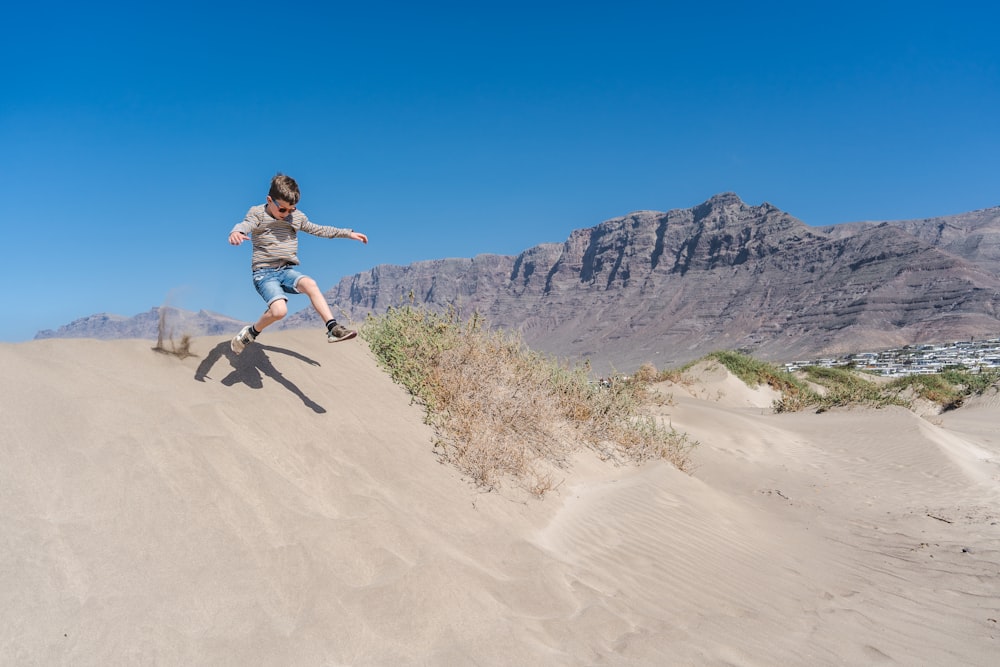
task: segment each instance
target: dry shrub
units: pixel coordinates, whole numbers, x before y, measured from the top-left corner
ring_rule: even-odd
[[[475,322],[463,327],[456,321],[444,329],[435,327],[447,344],[434,348],[435,356],[426,363],[427,389],[433,392],[433,411],[427,419],[440,433],[439,451],[484,487],[494,487],[505,476],[520,477],[530,487],[544,486],[542,479],[545,475],[537,464],[541,461],[561,463],[570,445],[554,433],[558,415],[538,372],[539,368],[521,349],[517,341],[506,339],[502,334],[485,332]]]
[[[174,355],[182,359],[195,355],[190,349],[191,343],[191,337],[187,334],[183,334],[179,342],[175,343],[172,337],[169,340],[169,346],[164,346],[163,341],[158,341],[156,346],[152,349],[157,352]]]
[[[647,362],[640,366],[634,375],[632,379],[637,382],[643,385],[648,385],[659,381],[659,373],[652,363]]]
[[[190,351],[191,340],[191,336],[187,334],[182,335],[179,343],[175,343],[173,336],[173,329],[168,327],[166,319],[167,308],[161,307],[159,313],[158,337],[156,345],[152,349],[157,352],[174,355],[182,359],[195,355]],[[164,344],[164,338],[166,335],[169,346]]]
[[[591,447],[608,459],[636,461],[663,457],[684,470],[691,445],[683,434],[661,426],[640,410],[645,384],[635,379],[605,388],[590,382],[586,366],[569,367],[527,350],[518,336],[488,329],[477,315],[462,323],[453,309],[441,314],[406,305],[368,319],[361,332],[384,367],[427,408],[427,422],[436,428],[438,453],[484,487],[494,488],[505,478],[513,478],[538,496],[553,486],[553,471],[565,465],[568,454],[582,445]]]

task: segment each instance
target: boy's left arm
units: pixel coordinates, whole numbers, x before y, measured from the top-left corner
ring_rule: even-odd
[[[367,235],[357,232],[352,229],[318,225],[305,218],[299,223],[299,229],[306,233],[326,238],[349,238],[367,244],[368,240]]]

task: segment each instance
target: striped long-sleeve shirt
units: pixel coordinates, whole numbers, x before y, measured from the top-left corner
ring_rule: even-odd
[[[232,232],[240,232],[250,237],[253,249],[252,258],[252,270],[269,267],[273,268],[285,265],[298,265],[297,248],[297,232],[299,231],[325,238],[347,238],[354,230],[314,224],[310,221],[305,214],[297,210],[285,218],[277,220],[266,211],[266,205],[258,205],[250,208],[244,220],[233,227]]]

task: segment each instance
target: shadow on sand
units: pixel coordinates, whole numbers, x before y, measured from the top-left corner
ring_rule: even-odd
[[[325,409],[307,396],[275,367],[267,353],[274,352],[288,355],[315,366],[321,366],[318,362],[302,355],[282,348],[257,344],[248,345],[240,355],[236,355],[230,348],[230,344],[227,340],[216,345],[199,365],[194,376],[197,381],[204,382],[214,365],[223,358],[227,359],[232,369],[220,382],[226,386],[232,386],[238,383],[242,383],[253,389],[263,388],[263,376],[267,376],[283,386],[302,400],[304,404],[318,414],[327,413]]]

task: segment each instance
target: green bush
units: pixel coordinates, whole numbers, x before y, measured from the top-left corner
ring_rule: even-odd
[[[788,412],[812,409],[820,412],[837,407],[864,406],[880,408],[892,405],[909,406],[910,402],[904,397],[909,393],[938,404],[945,410],[957,408],[971,395],[979,394],[1000,381],[1000,371],[991,370],[980,373],[973,373],[961,368],[950,368],[937,374],[907,376],[888,383],[877,382],[850,367],[832,367],[808,366],[800,370],[801,379],[773,365],[734,351],[719,351],[705,357],[717,361],[749,386],[768,385],[782,393],[773,406],[776,412]],[[675,378],[674,374],[661,374],[660,378]],[[812,388],[810,384],[822,387],[821,392]]]
[[[880,408],[892,405],[909,406],[910,402],[905,397],[908,392],[938,404],[945,410],[957,408],[971,395],[979,394],[1000,381],[1000,371],[973,373],[963,369],[951,368],[936,374],[907,376],[888,383],[880,383],[849,367],[830,367],[811,366],[800,369],[801,379],[772,365],[737,352],[726,351],[709,354],[706,358],[716,360],[749,386],[767,384],[783,394],[772,406],[778,413],[812,409],[820,412],[837,407],[864,406]],[[814,390],[809,383],[822,387],[821,391]]]
[[[994,370],[977,373],[956,369],[949,369],[937,374],[907,376],[893,381],[888,388],[898,394],[910,390],[921,398],[939,404],[946,410],[954,409],[961,406],[968,397],[979,394],[1000,381],[1000,371]]]
[[[824,387],[826,391],[822,394],[817,393],[816,407],[821,411],[832,408],[858,405],[879,408],[891,405],[907,405],[895,392],[887,391],[877,383],[870,380],[852,369],[811,366],[802,369],[808,380]]]
[[[791,412],[798,411],[819,403],[822,398],[805,383],[786,371],[780,369],[773,365],[738,352],[728,351],[720,351],[710,354],[705,358],[717,360],[732,373],[750,387],[766,385],[781,393],[781,397],[774,402],[773,408],[778,412]]]

